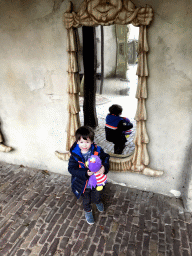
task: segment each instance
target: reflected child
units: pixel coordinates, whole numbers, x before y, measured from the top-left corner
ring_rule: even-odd
[[[133,128],[133,125],[128,118],[122,117],[121,116],[123,110],[121,106],[117,104],[113,104],[110,108],[109,106],[109,113],[106,118],[105,131],[106,136],[106,140],[107,140],[114,143],[114,153],[117,154],[122,154],[123,151],[125,147],[125,143],[126,143],[128,136],[133,132],[129,129]]]

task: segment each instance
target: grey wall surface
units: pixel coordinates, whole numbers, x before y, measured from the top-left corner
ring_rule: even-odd
[[[116,58],[117,51],[117,47],[115,30],[115,26],[108,26],[104,27],[104,77],[113,77],[115,76],[116,68],[116,62],[117,56]]]
[[[14,148],[13,152],[0,154],[0,159],[7,162],[21,164],[46,169],[53,171],[62,172],[63,166],[68,165],[60,160],[54,154],[55,150],[65,151],[67,116],[67,63],[66,40],[67,34],[63,22],[63,14],[67,7],[67,2],[45,0],[37,1],[1,1],[0,16],[0,32],[1,36],[0,45],[0,54],[1,58],[0,65],[0,93],[1,97],[0,106],[0,112],[1,130],[5,138],[5,143]]]
[[[49,0],[25,1],[5,1],[1,2],[0,17],[0,30],[1,38],[0,45],[1,67],[0,78],[1,83],[0,90],[1,97],[0,106],[1,129],[7,145],[12,146],[15,150],[9,153],[0,153],[0,160],[45,169],[56,172],[67,174],[67,163],[56,158],[54,154],[55,149],[61,152],[65,152],[67,116],[67,73],[66,32],[63,22],[63,14],[66,10],[69,1],[53,1]],[[146,102],[147,116],[147,129],[150,141],[147,147],[150,159],[150,168],[164,171],[164,175],[156,179],[133,173],[109,173],[108,177],[116,182],[124,183],[129,186],[178,197],[187,184],[185,180],[190,174],[190,159],[188,153],[192,141],[191,137],[192,123],[191,113],[192,109],[192,46],[191,42],[192,38],[191,28],[192,20],[192,2],[188,0],[161,0],[135,0],[135,5],[139,7],[148,4],[154,9],[154,19],[148,30],[149,53],[148,58],[149,75],[148,82],[148,98]],[[73,0],[76,11],[82,1]]]
[[[192,140],[191,136],[192,126],[192,117],[191,119],[192,109],[192,48],[191,42],[192,36],[191,30],[192,18],[192,2],[187,0],[183,1],[169,1],[165,0],[161,1],[133,1],[137,7],[147,4],[153,7],[154,13],[154,19],[148,30],[148,41],[149,45],[148,62],[149,73],[148,84],[148,98],[146,102],[147,118],[146,126],[150,141],[147,147],[150,159],[150,168],[164,171],[164,175],[159,178],[150,178],[135,174],[121,174],[117,175],[113,174],[111,178],[119,182],[123,181],[131,186],[170,195],[180,195],[187,184],[184,182],[186,174],[191,171],[188,154]]]
[[[104,78],[108,77],[113,77],[115,76],[117,60],[117,42],[115,29],[115,25],[111,25],[113,26],[104,26],[103,28],[104,42]],[[96,27],[97,48],[97,62],[98,66],[97,71],[99,74],[101,71],[101,29],[99,25],[98,27]]]

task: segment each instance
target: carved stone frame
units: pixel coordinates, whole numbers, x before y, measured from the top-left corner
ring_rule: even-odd
[[[147,58],[147,53],[149,50],[147,40],[147,26],[151,23],[153,16],[153,10],[149,6],[137,8],[130,0],[110,0],[106,1],[92,0],[85,0],[77,13],[73,12],[72,7],[72,2],[70,2],[69,7],[64,16],[64,20],[67,31],[68,68],[68,95],[69,93],[68,108],[69,115],[68,119],[67,136],[66,153],[62,153],[56,152],[56,155],[63,160],[68,160],[70,155],[69,150],[71,146],[75,141],[75,132],[78,127],[80,127],[79,113],[80,109],[79,104],[79,87],[80,83],[79,76],[79,72],[77,55],[78,47],[76,33],[76,28],[83,26],[90,26],[119,24],[123,25],[132,23],[135,26],[139,26],[139,38],[138,61],[137,76],[138,74],[138,83],[136,95],[138,102],[135,118],[137,124],[136,128],[136,132],[134,140],[135,146],[135,150],[133,155],[128,157],[122,157],[119,155],[112,155],[110,158],[110,171],[123,172],[130,171],[152,176],[159,176],[164,173],[161,171],[153,170],[147,167],[149,164],[149,158],[147,149],[147,145],[149,141],[145,125],[147,118],[145,103],[147,96],[147,79],[148,75]]]

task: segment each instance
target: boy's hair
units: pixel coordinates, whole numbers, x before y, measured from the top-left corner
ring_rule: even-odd
[[[118,116],[121,115],[121,114],[123,110],[121,106],[117,104],[113,104],[110,108],[109,106],[109,110],[110,114],[113,114]]]
[[[81,127],[77,129],[75,134],[76,140],[77,141],[78,141],[82,138],[81,137],[85,140],[89,139],[88,138],[93,142],[94,140],[94,136],[95,134],[92,128],[88,126],[81,126]]]

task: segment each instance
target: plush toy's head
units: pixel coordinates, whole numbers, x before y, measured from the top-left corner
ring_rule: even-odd
[[[102,163],[101,164],[101,159],[96,155],[91,155],[89,159],[88,160],[88,167],[91,172],[96,172],[100,170]]]

